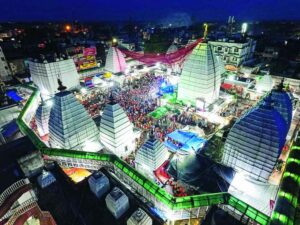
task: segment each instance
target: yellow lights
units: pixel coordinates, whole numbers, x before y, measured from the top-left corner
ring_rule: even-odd
[[[117,43],[117,39],[115,38],[113,38],[112,41],[113,44],[116,44]]]
[[[72,28],[71,25],[65,25],[65,30],[68,32],[70,32]]]

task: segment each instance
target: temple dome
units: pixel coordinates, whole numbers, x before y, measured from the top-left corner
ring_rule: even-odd
[[[126,63],[125,59],[122,52],[116,47],[112,46],[113,47],[110,47],[107,54],[105,66],[105,70],[115,74],[116,73],[126,72],[125,71],[127,66]]]
[[[100,126],[100,140],[106,148],[115,154],[120,157],[125,157],[129,155],[134,149],[134,138],[133,127],[127,115],[121,106],[112,99],[111,98],[111,102],[106,105],[103,111]]]
[[[225,72],[224,66],[220,59],[214,54],[212,46],[206,43],[199,43],[188,57],[184,63],[180,79],[178,86],[178,99],[184,101],[189,102],[195,105],[197,99],[201,99],[205,101],[205,103],[210,104],[215,101],[219,97],[219,93],[221,82],[221,74]]]
[[[147,140],[137,152],[135,161],[136,161],[138,171],[144,171],[142,172],[150,173],[150,174],[164,163],[164,161],[168,159],[168,151],[164,145],[164,143],[158,140],[151,134],[149,138]]]
[[[52,147],[56,148],[60,148],[77,150],[96,151],[100,150],[99,136],[99,131],[95,123],[89,115],[85,109],[83,105],[81,105],[72,93],[68,91],[62,91],[54,95],[54,103],[51,109],[49,123],[49,141]],[[85,146],[89,146],[89,149],[85,149]],[[90,144],[93,143],[93,146]]]
[[[239,171],[247,172],[249,176],[257,180],[263,181],[267,181],[272,172],[283,147],[285,143],[285,139],[287,131],[287,127],[285,121],[278,111],[272,106],[272,101],[270,97],[263,99],[263,103],[259,104],[246,113],[234,124],[229,133],[225,144],[222,162],[227,166],[231,167]]]

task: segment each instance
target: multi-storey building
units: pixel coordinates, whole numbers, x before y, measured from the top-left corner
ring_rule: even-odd
[[[232,65],[230,66],[238,67],[244,64],[253,60],[256,45],[256,41],[252,39],[234,39],[222,38],[224,39],[211,40],[208,42],[213,48],[214,53],[220,57],[223,61],[225,66]]]

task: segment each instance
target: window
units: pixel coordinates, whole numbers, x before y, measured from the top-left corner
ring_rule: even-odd
[[[4,57],[1,57],[1,60],[4,61],[5,61]]]
[[[5,69],[8,70],[8,68],[9,67],[5,66]]]

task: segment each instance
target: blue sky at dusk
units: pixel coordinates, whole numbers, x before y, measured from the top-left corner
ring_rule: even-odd
[[[238,19],[249,20],[265,20],[288,19],[293,19],[300,20],[300,0],[0,0],[1,4],[0,11],[0,21],[38,21],[60,20],[65,21],[77,19],[83,21],[95,21],[100,20],[113,21],[126,20],[130,17],[139,20],[151,20],[162,19],[176,13],[186,13],[194,16],[200,20],[225,20],[230,15],[235,15]]]

